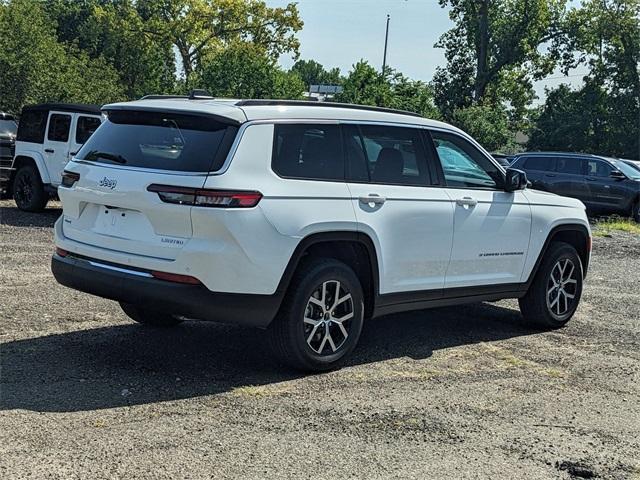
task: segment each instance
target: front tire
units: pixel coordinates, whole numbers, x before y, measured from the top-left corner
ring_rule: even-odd
[[[169,314],[159,311],[131,304],[120,302],[120,306],[126,315],[133,320],[141,324],[157,327],[172,327],[181,323],[182,321]]]
[[[20,210],[31,212],[39,212],[43,210],[47,204],[48,198],[46,193],[38,171],[33,165],[25,165],[19,169],[15,176],[12,190],[14,199],[17,206]]]
[[[284,363],[296,369],[306,371],[327,371],[339,367],[353,350],[358,342],[363,325],[364,309],[364,298],[360,281],[351,268],[338,260],[324,258],[307,261],[299,268],[291,281],[289,290],[279,313],[270,326],[268,332],[271,347],[277,357]]]
[[[525,320],[532,324],[546,328],[559,328],[564,326],[573,316],[578,306],[581,297],[583,285],[583,267],[579,256],[573,246],[563,242],[553,242],[549,247],[526,295],[519,300],[520,309]]]

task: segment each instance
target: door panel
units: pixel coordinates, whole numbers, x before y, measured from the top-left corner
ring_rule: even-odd
[[[623,182],[610,176],[614,168],[603,160],[591,159],[587,161],[586,187],[588,194],[588,200],[593,207],[604,210],[615,210],[623,207],[626,196],[626,192]]]
[[[376,245],[380,274],[380,294],[410,291],[442,289],[444,285],[444,279],[450,255],[453,236],[453,208],[449,197],[444,189],[438,188],[350,183],[349,187],[359,229],[370,236]]]
[[[60,185],[62,173],[69,159],[69,146],[71,126],[73,122],[73,114],[60,112],[51,111],[49,117],[43,149],[46,162],[46,166],[53,186]]]
[[[449,288],[506,283],[520,283],[529,242],[531,225],[531,211],[528,201],[522,192],[507,193],[509,192],[462,189],[446,189],[452,199],[455,211],[454,222],[454,235],[451,260],[446,275],[445,287]]]

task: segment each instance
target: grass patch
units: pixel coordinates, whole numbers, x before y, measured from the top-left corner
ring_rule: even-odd
[[[640,235],[640,224],[632,220],[626,219],[613,218],[611,219],[601,220],[596,223],[592,235],[600,237],[610,236],[612,231],[619,231],[637,235]]]

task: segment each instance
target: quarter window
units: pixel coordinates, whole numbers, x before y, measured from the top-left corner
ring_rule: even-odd
[[[25,110],[20,119],[17,135],[17,140],[25,142],[40,143],[44,142],[44,134],[46,129],[47,115],[47,110]]]
[[[53,114],[50,117],[47,138],[51,141],[63,142],[67,142],[69,137],[69,132],[71,121],[71,115]]]
[[[454,187],[497,189],[503,184],[503,175],[496,165],[492,162],[478,149],[465,139],[457,135],[436,131],[431,131],[432,136],[442,167],[447,186]]]
[[[95,117],[79,116],[78,118],[76,130],[75,135],[75,142],[78,144],[84,144],[93,133],[101,124],[101,120]]]
[[[420,130],[415,128],[394,127],[370,125],[346,125],[344,128],[345,146],[348,168],[348,177],[350,181],[384,184],[410,185],[423,186],[430,183],[426,153]]]
[[[341,146],[339,129],[337,125],[315,124],[298,124],[294,125],[282,124],[275,124],[272,169],[281,176],[291,178],[326,180],[344,180],[344,161]]]
[[[561,157],[557,159],[557,172],[567,174],[582,175],[582,163],[581,159],[573,157]]]

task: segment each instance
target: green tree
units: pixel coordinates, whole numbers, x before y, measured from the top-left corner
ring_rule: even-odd
[[[566,0],[439,0],[442,7],[450,7],[449,15],[455,26],[441,37],[435,46],[444,48],[447,65],[437,69],[434,80],[436,102],[447,119],[457,109],[474,104],[495,104],[507,102],[522,110],[532,94],[522,90],[531,90],[531,79],[539,79],[553,71],[556,59],[554,53],[546,53],[539,47],[559,36],[559,27],[565,11]]]
[[[197,85],[205,89],[215,96],[237,98],[274,98],[295,99],[300,98],[305,89],[304,83],[297,74],[283,71],[269,55],[260,47],[254,44],[245,42],[240,42],[229,46],[204,61],[199,68]]]
[[[18,112],[26,104],[50,101],[101,103],[122,99],[123,94],[116,71],[102,58],[90,58],[74,45],[65,45],[58,42],[55,33],[55,25],[47,15],[39,3],[28,0],[13,0],[0,5],[0,27],[3,43],[0,54],[0,109]]]
[[[430,118],[438,118],[439,114],[433,102],[433,93],[431,87],[423,82],[411,80],[388,67],[384,74],[378,71],[366,61],[362,60],[355,64],[343,82],[343,92],[336,96],[336,101],[355,104],[370,105],[399,109],[414,112]]]
[[[469,134],[489,151],[500,151],[504,153],[510,153],[517,150],[517,146],[514,140],[514,133],[511,128],[508,113],[504,107],[500,107],[481,105],[474,105],[466,108],[458,109],[454,111],[451,119],[452,123]]]
[[[304,26],[295,3],[291,3],[284,7],[270,8],[261,0],[137,0],[137,8],[145,20],[144,33],[162,39],[175,47],[179,55],[187,84],[191,75],[207,56],[214,55],[228,45],[242,41],[252,43],[262,48],[272,60],[276,60],[281,54],[292,52],[297,55],[300,43],[294,34]]]
[[[299,60],[291,67],[291,72],[296,73],[304,82],[307,88],[311,85],[325,84],[334,85],[338,85],[342,83],[340,71],[337,67],[327,71],[323,66],[323,65],[313,60]]]
[[[529,143],[529,148],[548,148],[614,155],[636,158],[640,157],[640,83],[638,67],[640,63],[640,0],[585,0],[582,5],[568,12],[564,25],[562,41],[553,46],[562,60],[561,64],[565,73],[580,65],[585,65],[590,69],[584,80],[584,86],[574,92],[565,84],[549,92],[545,104],[541,109]]]

